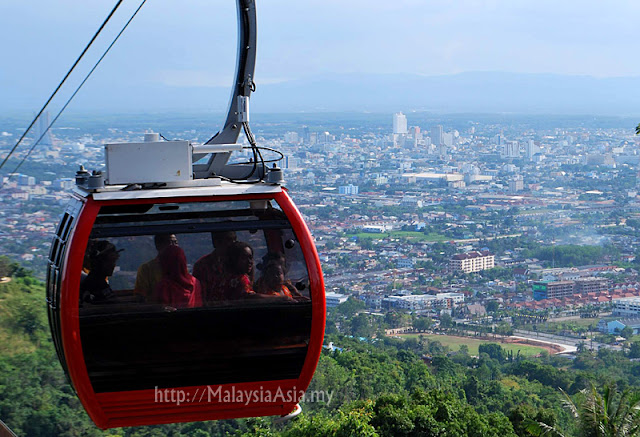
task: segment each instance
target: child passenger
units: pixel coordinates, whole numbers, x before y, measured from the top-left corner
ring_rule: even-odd
[[[250,245],[246,243],[237,241],[230,245],[227,250],[225,256],[226,279],[223,288],[223,296],[225,300],[236,300],[255,296],[253,289],[254,266],[253,255],[253,251]]]
[[[285,279],[285,269],[283,263],[272,261],[263,267],[263,272],[261,277],[256,282],[255,291],[260,294],[277,297],[283,297],[289,299],[293,299],[294,297],[299,295],[291,283]]]

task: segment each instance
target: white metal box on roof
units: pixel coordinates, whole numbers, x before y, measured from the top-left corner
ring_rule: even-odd
[[[188,181],[192,179],[192,147],[188,141],[164,141],[160,142],[124,143],[105,144],[106,180],[109,185],[144,183],[164,183]]]

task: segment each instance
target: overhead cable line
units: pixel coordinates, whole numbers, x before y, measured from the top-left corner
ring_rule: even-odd
[[[85,77],[54,118],[50,123],[42,134],[33,145],[25,156],[12,172],[12,174],[16,173],[33,151],[38,144],[62,114],[63,112],[93,73],[115,44],[144,5],[147,0],[143,0],[123,27],[92,68]]]
[[[69,77],[104,28],[121,4],[123,0],[118,0],[118,1],[109,14],[95,33],[89,42],[76,60],[43,106],[20,138],[0,165],[1,170],[21,143],[42,114]]]

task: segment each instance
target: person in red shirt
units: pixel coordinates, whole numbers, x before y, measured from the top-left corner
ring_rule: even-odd
[[[236,242],[228,247],[224,264],[225,268],[226,280],[224,281],[223,296],[225,300],[236,300],[248,297],[254,297],[256,294],[253,289],[254,264],[253,255],[253,250],[249,244],[242,242]]]
[[[162,272],[162,279],[157,285],[155,291],[157,301],[170,308],[192,308],[202,306],[202,290],[200,282],[194,276],[190,275],[188,271],[185,253],[179,246],[171,245],[159,254],[159,259]]]

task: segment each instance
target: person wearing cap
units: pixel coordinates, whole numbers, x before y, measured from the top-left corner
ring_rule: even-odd
[[[115,295],[109,284],[108,278],[112,276],[120,255],[119,254],[123,249],[119,250],[111,243],[105,240],[97,240],[89,247],[89,257],[90,271],[88,275],[81,280],[80,289],[80,297],[81,303],[107,303],[115,300]]]

